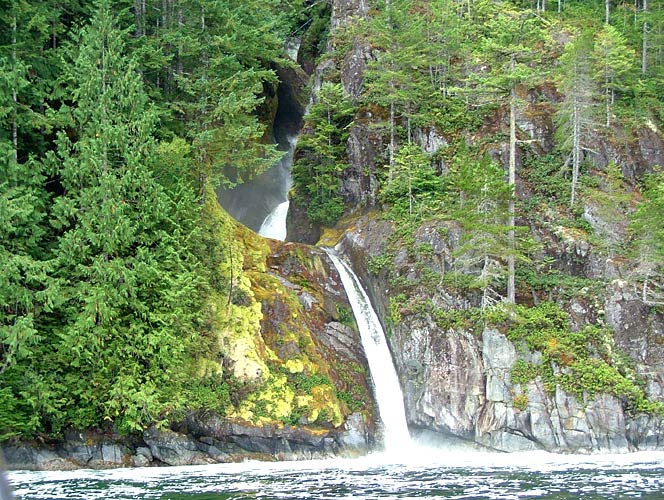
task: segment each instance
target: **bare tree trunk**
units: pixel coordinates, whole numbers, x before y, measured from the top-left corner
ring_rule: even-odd
[[[580,163],[581,146],[580,141],[580,113],[578,100],[575,96],[573,110],[573,140],[572,163],[572,182],[571,189],[570,206],[573,206],[576,200],[576,189],[578,182]]]
[[[177,74],[181,76],[183,73],[183,55],[182,57],[183,50],[183,46],[181,40],[178,47],[178,54],[177,69],[176,67]],[[184,14],[181,0],[178,3],[178,13],[177,17],[178,25],[178,29],[182,30],[184,26]]]
[[[394,98],[395,88],[394,81],[390,78],[389,85],[389,90],[391,98],[390,103],[390,112],[389,123],[390,133],[389,156],[389,172],[388,176],[389,180],[393,179],[395,148],[395,109]],[[388,30],[392,31],[391,8],[391,0],[386,0],[386,9],[388,14],[387,25]]]
[[[510,125],[509,162],[508,183],[510,187],[510,198],[508,206],[509,219],[508,224],[509,229],[508,236],[508,240],[509,254],[507,259],[508,267],[507,301],[513,305],[515,302],[515,258],[514,254],[515,250],[515,204],[514,200],[515,196],[516,160],[516,93],[515,84],[512,84],[510,95]],[[511,68],[514,72],[515,64],[515,57],[512,53],[511,60]]]
[[[135,36],[138,37],[145,35],[145,16],[146,12],[145,5],[145,0],[134,0],[134,7],[135,29]]]
[[[608,75],[608,62],[605,62],[605,116],[605,123],[607,128],[610,127],[610,115],[612,100],[611,96],[612,92],[610,86],[610,79]]]
[[[644,17],[643,25],[642,40],[642,74],[645,75],[648,70],[648,60],[647,56],[648,52],[648,32],[649,28],[647,19],[648,18]],[[647,0],[643,0],[643,12],[644,16],[647,16],[648,12],[648,4]]]
[[[610,18],[610,0],[605,0],[605,23],[608,24],[609,24]]]
[[[394,172],[395,142],[395,108],[394,101],[390,101],[390,114],[389,123],[390,133],[389,156],[389,179],[392,180]],[[393,87],[392,81],[389,86]]]
[[[13,156],[15,164],[18,160],[18,142],[17,121],[18,107],[17,84],[17,73],[18,69],[17,60],[17,19],[15,11],[12,17],[12,54],[13,74],[12,97],[14,108],[12,115],[12,142],[14,147]]]

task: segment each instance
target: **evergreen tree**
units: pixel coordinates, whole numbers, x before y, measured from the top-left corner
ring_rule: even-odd
[[[535,70],[535,64],[540,56],[535,47],[544,43],[544,34],[540,26],[540,20],[515,10],[493,6],[498,11],[482,26],[486,32],[483,36],[483,42],[476,51],[476,57],[489,65],[490,71],[473,75],[473,79],[477,80],[481,91],[488,91],[501,96],[509,96],[509,147],[508,182],[514,194],[508,204],[510,214],[508,225],[515,227],[515,207],[514,203],[516,179],[516,151],[517,143],[516,114],[519,103],[517,96],[517,85],[528,86],[534,83],[535,77],[541,78],[543,75]],[[515,237],[514,228],[509,233],[511,250],[508,254],[508,276],[507,299],[509,303],[515,303],[515,264],[514,259]]]
[[[192,334],[190,330],[196,309],[197,283],[184,243],[192,228],[182,224],[173,199],[155,179],[156,142],[153,138],[155,120],[134,61],[128,58],[125,51],[127,32],[117,28],[108,0],[98,0],[90,26],[84,29],[77,45],[72,48],[74,56],[67,82],[73,102],[72,119],[77,135],[73,140],[63,133],[59,135],[57,153],[49,156],[66,193],[55,201],[53,223],[61,233],[57,249],[56,270],[65,300],[57,307],[58,323],[52,327],[51,345],[40,354],[61,378],[50,394],[39,394],[46,423],[54,430],[66,423],[81,427],[101,426],[105,421],[115,421],[122,431],[136,430],[164,416],[165,411],[177,405],[178,369]]]
[[[298,142],[297,159],[293,167],[293,180],[298,195],[308,198],[308,207],[307,214],[310,221],[316,223],[332,224],[340,218],[344,210],[344,201],[339,191],[340,185],[340,176],[346,166],[345,159],[345,152],[354,110],[353,105],[345,95],[340,84],[326,82],[322,86],[315,102],[311,107],[306,117],[305,128],[308,132]]]
[[[412,137],[413,121],[417,119],[419,109],[431,92],[423,93],[421,88],[428,83],[426,75],[432,62],[425,57],[426,46],[424,17],[415,10],[413,0],[395,5],[386,1],[380,14],[371,23],[372,44],[378,51],[376,59],[370,62],[366,74],[365,99],[386,109],[388,113],[387,122],[382,128],[388,133],[388,177],[392,179],[396,152],[399,140],[399,122],[404,120],[408,142]]]
[[[575,201],[583,152],[594,126],[594,83],[590,77],[592,42],[592,38],[586,34],[582,34],[575,41],[568,43],[563,54],[560,59],[560,88],[565,96],[557,113],[557,117],[559,125],[559,133],[562,137],[563,147],[570,151],[570,156],[564,165],[569,165],[571,160],[572,174],[570,201],[570,206],[574,205]]]
[[[413,144],[406,144],[399,149],[396,155],[392,176],[385,182],[381,193],[383,200],[394,205],[399,212],[406,213],[411,219],[416,213],[422,218],[423,212],[426,208],[435,206],[433,202],[439,198],[441,190],[441,180],[432,167],[430,158],[424,153],[419,145]]]
[[[652,305],[664,305],[664,265],[664,225],[661,220],[664,213],[664,177],[661,173],[650,176],[647,180],[644,192],[644,198],[633,216],[631,229],[634,236],[633,245],[637,263],[634,277],[641,283],[640,288],[641,299],[644,303]]]
[[[594,61],[595,75],[601,83],[603,90],[603,98],[605,106],[605,126],[610,128],[611,122],[612,108],[615,101],[615,94],[626,87],[626,78],[632,72],[635,53],[628,45],[624,37],[617,29],[607,24],[596,37],[594,47]]]
[[[473,159],[463,147],[455,156],[455,160],[444,180],[447,200],[444,204],[447,217],[460,223],[464,231],[459,249],[457,250],[455,263],[457,272],[474,275],[476,279],[476,285],[482,292],[481,306],[486,308],[504,300],[503,291],[506,287],[509,269],[506,257],[517,257],[511,238],[511,231],[515,230],[509,223],[510,219],[509,202],[511,198],[511,187],[505,183],[503,169],[485,157],[478,161]]]

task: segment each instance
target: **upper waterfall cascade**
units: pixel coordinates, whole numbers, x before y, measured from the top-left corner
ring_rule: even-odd
[[[277,205],[273,211],[269,213],[263,222],[258,232],[261,236],[284,241],[287,235],[287,226],[286,221],[290,202],[288,200]]]
[[[403,400],[403,396],[397,375],[382,327],[367,295],[360,283],[358,278],[347,264],[343,261],[330,249],[325,249],[339,274],[353,311],[358,326],[374,385],[376,401],[383,426],[385,451],[390,454],[403,452],[412,447],[411,439],[407,425]]]
[[[275,239],[286,240],[286,219],[289,205],[288,194],[292,184],[291,169],[295,147],[297,142],[297,136],[289,136],[281,139],[278,147],[285,153],[279,162],[255,178],[232,189],[218,191],[217,196],[222,206],[237,220],[253,230],[264,236]]]

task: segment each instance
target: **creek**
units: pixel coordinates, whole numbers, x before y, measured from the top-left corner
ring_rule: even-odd
[[[292,462],[254,462],[218,464],[202,466],[47,472],[16,471],[8,474],[17,496],[23,499],[195,499],[199,500],[292,499],[383,499],[416,498],[494,499],[545,498],[551,499],[664,498],[664,452],[647,452],[619,455],[560,455],[538,452],[504,454],[481,451],[458,442],[434,445],[427,433],[412,439],[406,421],[402,393],[387,342],[378,317],[356,275],[340,256],[328,248],[328,255],[338,271],[352,307],[369,365],[382,428],[384,451],[355,459],[338,459]],[[298,129],[294,124],[302,119],[280,105],[275,124],[275,141],[285,154],[280,162],[248,183],[217,193],[221,204],[236,219],[262,235],[279,240],[286,240],[286,219],[289,207],[288,192],[291,186],[290,172]]]

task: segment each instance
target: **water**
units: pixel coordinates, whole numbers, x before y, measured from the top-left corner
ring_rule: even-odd
[[[292,184],[291,169],[297,136],[283,138],[279,145],[279,149],[286,152],[278,163],[250,181],[239,185],[232,189],[217,191],[217,197],[220,203],[228,213],[238,221],[255,231],[259,233],[267,218],[273,217],[276,210],[281,210],[280,215],[282,222],[275,222],[271,225],[281,227],[279,234],[283,233],[284,237],[278,239],[285,239],[286,216],[288,204],[285,209],[281,206],[288,201],[288,193]]]
[[[289,202],[288,200],[281,203],[271,212],[268,215],[263,222],[258,232],[262,236],[283,241],[286,239],[287,233],[287,217],[289,206]]]
[[[439,498],[462,499],[600,499],[641,498],[664,499],[664,452],[600,456],[565,456],[536,452],[517,454],[443,452],[422,449],[418,459],[403,463],[387,460],[381,454],[358,459],[302,462],[222,464],[206,466],[59,472],[10,472],[10,479],[22,499],[159,499],[164,500],[191,499],[202,500],[367,499]]]
[[[362,344],[365,352],[374,386],[374,393],[383,425],[384,445],[387,453],[403,453],[412,445],[406,421],[403,397],[398,378],[392,360],[382,327],[366,293],[362,287],[357,277],[346,263],[336,256],[333,251],[327,250],[328,254],[339,273],[353,311],[360,333]]]

